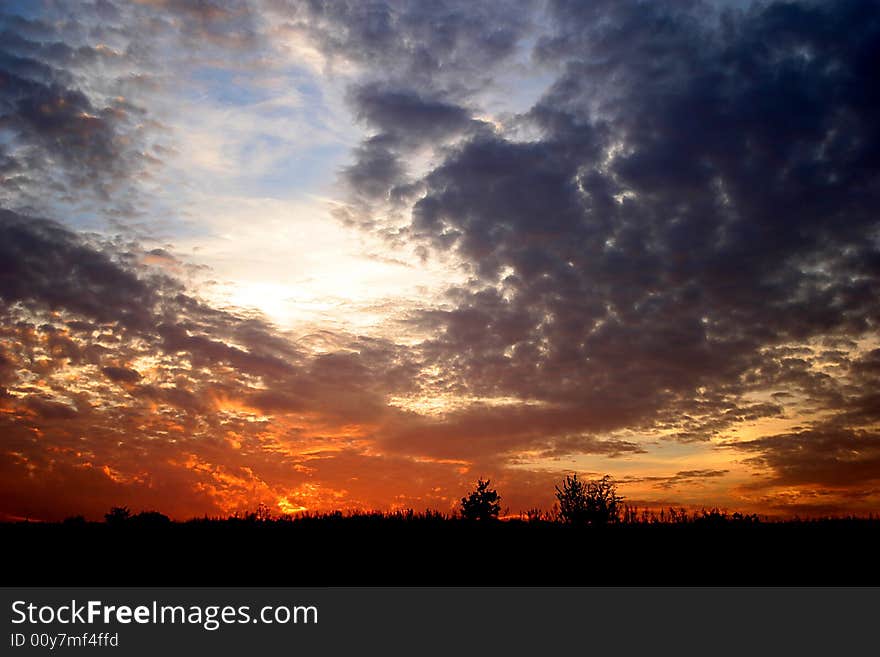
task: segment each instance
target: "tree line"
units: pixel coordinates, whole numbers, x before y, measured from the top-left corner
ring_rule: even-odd
[[[745,523],[757,523],[761,520],[757,514],[727,513],[716,508],[688,512],[686,508],[642,509],[624,503],[624,498],[618,494],[617,484],[609,474],[593,480],[583,480],[576,474],[571,474],[554,487],[556,502],[549,511],[533,508],[519,514],[519,520],[578,526],[601,526],[615,524],[681,524],[698,522],[702,524]],[[386,512],[372,511],[355,511],[305,512],[294,515],[275,516],[268,505],[260,504],[255,511],[234,514],[226,518],[196,518],[188,522],[234,522],[257,523],[296,521],[330,521],[342,519],[413,521],[444,521],[458,518],[470,522],[484,523],[498,520],[502,514],[501,496],[488,479],[480,478],[470,492],[460,499],[457,511],[451,514],[432,510],[418,513],[410,509]],[[115,506],[104,516],[105,524],[116,526],[159,526],[171,523],[170,517],[156,511],[144,511],[134,515],[126,506]],[[85,524],[86,520],[81,515],[64,520],[65,524]]]

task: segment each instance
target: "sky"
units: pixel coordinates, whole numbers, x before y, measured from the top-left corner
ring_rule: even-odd
[[[588,479],[611,474],[628,503],[644,507],[720,508],[779,517],[877,513],[880,508],[880,88],[873,82],[880,55],[880,12],[874,2],[542,1],[97,0],[78,2],[4,2],[0,16],[0,518],[54,520],[77,514],[98,520],[111,506],[158,510],[176,518],[237,513],[265,504],[275,514],[342,509],[453,509],[478,478],[491,478],[509,515],[552,506],[555,486],[571,472]]]

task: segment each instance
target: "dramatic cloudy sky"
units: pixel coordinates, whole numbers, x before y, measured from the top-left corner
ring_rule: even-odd
[[[178,516],[229,513],[267,503],[276,513],[339,508],[451,508],[477,477],[492,477],[511,513],[553,504],[553,484],[570,472],[615,475],[627,500],[640,505],[713,506],[770,514],[866,513],[880,509],[880,85],[880,10],[873,0],[825,2],[576,1],[170,0],[67,2],[12,1],[0,13],[0,517],[52,519],[80,513],[97,518],[113,504]]]

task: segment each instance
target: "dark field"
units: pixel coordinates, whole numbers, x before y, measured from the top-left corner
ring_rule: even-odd
[[[836,519],[772,522],[711,516],[685,522],[638,522],[576,527],[545,521],[470,522],[438,515],[331,515],[290,520],[231,519],[170,522],[161,517],[115,523],[8,523],[0,525],[0,536],[9,566],[4,574],[4,585],[173,586],[262,585],[266,586],[429,585],[880,585],[880,519]]]

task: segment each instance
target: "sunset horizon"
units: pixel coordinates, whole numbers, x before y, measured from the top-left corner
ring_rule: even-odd
[[[274,517],[342,511],[460,511],[462,497],[487,478],[501,496],[502,518],[552,509],[565,477],[612,478],[625,503],[641,509],[717,509],[778,519],[880,515],[880,96],[873,81],[880,55],[880,13],[872,1],[511,1],[103,0],[72,2],[4,2],[0,14],[0,522],[103,519],[112,507],[161,512],[174,520],[244,515],[263,507]]]

